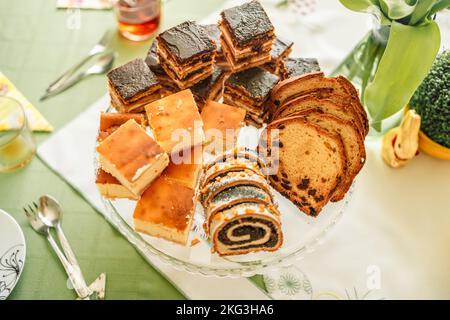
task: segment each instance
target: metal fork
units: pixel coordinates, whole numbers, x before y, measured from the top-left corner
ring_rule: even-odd
[[[87,286],[84,280],[81,275],[81,272],[75,268],[69,262],[65,255],[61,250],[50,232],[50,228],[43,223],[38,217],[38,206],[34,201],[32,205],[28,205],[28,207],[24,207],[23,209],[27,217],[30,224],[34,230],[40,234],[45,236],[49,243],[61,262],[67,274],[72,285],[78,296],[82,299],[87,299],[93,293]]]
[[[99,54],[105,52],[107,48],[113,34],[111,30],[107,30],[97,44],[88,52],[87,56],[83,58],[80,62],[75,65],[68,70],[57,79],[48,86],[47,92],[54,91],[70,78],[74,73],[86,63],[94,56]]]

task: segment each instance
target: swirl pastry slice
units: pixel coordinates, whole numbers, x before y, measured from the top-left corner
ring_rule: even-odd
[[[248,185],[241,185],[226,189],[213,197],[209,205],[206,215],[207,219],[206,230],[207,234],[209,231],[209,226],[216,213],[217,213],[233,206],[240,203],[253,203],[266,205],[271,206],[273,202],[273,198],[271,194],[268,193],[260,188],[254,186]]]
[[[257,152],[246,148],[235,148],[230,150],[219,155],[207,163],[206,163],[204,167],[204,171],[206,171],[216,164],[218,163],[227,162],[233,159],[246,159],[253,163],[256,163],[260,169],[265,169],[266,165],[262,158],[260,158]]]
[[[215,251],[222,256],[241,254],[245,254],[258,251],[275,251],[282,245],[283,239],[278,213],[273,206],[268,206],[252,203],[241,203],[218,213],[214,217],[211,223],[211,236],[214,246]]]
[[[230,172],[224,175],[220,175],[216,177],[208,184],[201,190],[201,196],[202,202],[204,207],[208,207],[212,198],[216,196],[219,192],[232,187],[240,185],[252,185],[260,188],[266,191],[266,192],[270,192],[270,188],[268,183],[266,179],[262,175],[250,170],[245,170],[241,171],[235,172]]]
[[[202,186],[204,187],[217,177],[222,176],[230,172],[235,172],[239,171],[248,170],[252,171],[257,174],[262,174],[257,163],[248,159],[242,158],[238,159],[233,159],[229,161],[225,162],[219,162],[210,167],[204,174],[203,177]]]

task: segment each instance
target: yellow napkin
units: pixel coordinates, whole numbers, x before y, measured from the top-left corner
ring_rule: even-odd
[[[9,80],[4,74],[0,72],[0,96],[5,96],[13,98],[20,102],[26,112],[28,121],[32,130],[37,131],[49,132],[53,131],[53,128],[48,122],[40,113],[22,94]],[[15,120],[10,118],[9,119],[6,115],[2,115],[2,111],[0,109],[0,130],[7,130],[18,126],[16,124],[10,122]]]

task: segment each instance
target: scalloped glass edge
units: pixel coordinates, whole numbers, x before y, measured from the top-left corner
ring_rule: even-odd
[[[346,196],[342,207],[334,219],[314,238],[309,241],[303,246],[294,252],[281,259],[276,259],[250,265],[242,265],[238,267],[225,269],[200,266],[182,261],[163,252],[155,248],[143,239],[133,228],[129,226],[116,210],[110,201],[102,197],[101,198],[105,207],[105,211],[101,213],[109,223],[115,227],[135,248],[151,265],[150,257],[158,257],[162,262],[171,266],[178,270],[185,271],[195,274],[206,276],[229,277],[233,278],[242,277],[249,277],[291,265],[295,261],[303,259],[306,254],[314,251],[315,247],[323,242],[324,238],[334,226],[338,223],[352,198],[355,182],[354,182],[351,187]]]

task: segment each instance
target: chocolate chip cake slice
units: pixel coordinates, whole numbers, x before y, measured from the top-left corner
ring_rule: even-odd
[[[214,71],[213,66],[216,54],[216,46],[213,40],[209,37],[204,28],[192,21],[187,21],[165,31],[158,35],[157,39],[158,43],[157,52],[159,62],[161,66],[173,81],[177,84],[180,89],[184,89],[190,87],[211,75]]]
[[[346,161],[344,147],[339,135],[328,131],[315,124],[309,122],[300,116],[277,120],[269,124],[261,136],[261,140],[259,144],[260,152],[266,156],[269,163],[278,163],[278,168],[269,177],[272,186],[296,205],[302,211],[311,216],[317,216],[325,205],[331,198],[341,182],[346,169]]]
[[[355,177],[363,167],[366,158],[364,143],[363,139],[354,124],[349,121],[344,120],[332,115],[324,113],[317,109],[312,109],[296,114],[302,116],[308,121],[317,125],[331,132],[333,132],[339,135],[343,143],[347,163],[346,168],[346,172],[343,176],[342,182],[335,191],[331,199],[334,202],[342,200],[345,196],[351,185]]]
[[[224,88],[224,103],[236,106],[246,110],[246,123],[260,128],[262,125],[268,110],[268,103],[270,96],[271,89],[279,82],[279,77],[267,71],[260,68],[253,68],[233,74],[225,81]]]
[[[275,110],[295,99],[302,96],[312,94],[329,99],[337,103],[344,104],[353,109],[359,123],[363,136],[367,135],[369,127],[367,115],[359,99],[358,93],[352,84],[346,79],[340,76],[332,78],[328,78],[324,76],[323,72],[313,72],[283,80],[278,83],[273,89],[271,93],[271,109]]]
[[[306,110],[317,109],[324,113],[330,114],[346,121],[350,121],[354,125],[361,136],[364,136],[364,128],[359,119],[358,115],[344,96],[340,98],[336,95],[326,98],[322,98],[315,93],[299,97],[292,100],[276,109],[271,120],[275,120],[296,115]]]
[[[274,28],[264,9],[258,1],[250,1],[238,6],[222,11],[219,25],[221,32],[220,40],[222,50],[232,71],[235,72],[254,67],[267,63],[271,61],[271,55],[272,45],[275,38],[274,32]]]
[[[124,113],[133,112],[135,113],[143,111],[145,105],[160,98],[160,84],[156,76],[142,59],[135,59],[119,67],[114,69],[107,74],[108,82],[108,87],[112,106],[119,112]]]

